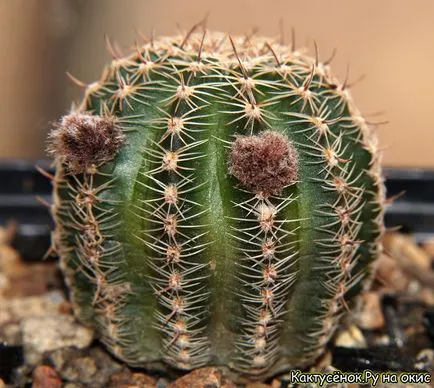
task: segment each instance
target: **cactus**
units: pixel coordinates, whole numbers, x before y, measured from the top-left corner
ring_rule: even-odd
[[[85,86],[85,98],[54,126],[49,139],[49,150],[55,160],[53,215],[56,223],[52,246],[58,251],[76,316],[96,329],[99,337],[115,356],[136,367],[159,367],[164,364],[185,371],[208,364],[219,365],[239,377],[262,378],[292,367],[305,367],[320,356],[340,320],[355,304],[356,298],[371,277],[373,264],[381,249],[380,239],[383,231],[384,190],[374,132],[351,100],[347,82],[341,83],[331,76],[329,66],[297,49],[259,37],[232,37],[219,33],[189,31],[188,35],[148,41],[124,58],[112,44],[107,44],[114,59],[98,81]]]

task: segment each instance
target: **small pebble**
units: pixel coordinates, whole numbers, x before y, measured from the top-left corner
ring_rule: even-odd
[[[421,269],[429,271],[431,268],[431,259],[430,255],[426,250],[419,247],[414,240],[414,239],[406,235],[397,233],[386,233],[383,239],[383,243],[385,247],[387,252],[393,257],[397,257],[404,256],[411,261],[413,265]]]
[[[431,263],[434,263],[434,239],[432,238],[423,243],[422,246],[422,247],[425,251],[431,258]]]
[[[109,387],[109,382],[112,376],[117,373],[126,368],[109,356],[108,353],[99,347],[93,347],[89,349],[78,349],[72,346],[51,351],[44,356],[55,368],[63,380],[70,383],[79,384],[84,387],[92,386],[99,387]]]
[[[84,348],[90,345],[93,338],[93,331],[76,322],[72,316],[58,315],[57,316],[28,318],[24,319],[21,324],[26,361],[30,364],[37,364],[40,360],[44,352],[50,351],[64,347],[71,346],[78,348]]]
[[[205,367],[193,371],[182,377],[176,380],[176,381],[169,385],[169,388],[236,388],[235,384],[229,381],[224,381],[220,373],[217,368],[213,367]]]
[[[420,298],[426,305],[430,306],[434,306],[434,287],[432,288],[426,288],[428,287],[424,288],[420,291]]]
[[[0,272],[0,297],[3,296],[3,298],[6,294],[10,286],[10,282],[8,277],[4,274]]]
[[[80,357],[72,360],[67,367],[62,370],[62,377],[70,381],[79,381],[82,383],[92,383],[96,374],[98,370],[97,366],[95,362],[92,358],[88,357]]]
[[[432,269],[432,260],[429,254],[423,249],[418,246],[412,238],[402,234],[394,233],[386,233],[382,240],[385,250],[393,259],[399,267],[400,269],[408,278],[416,280],[426,286],[431,287],[434,282],[434,272]]]
[[[377,263],[377,269],[376,276],[384,286],[384,288],[391,290],[398,291],[406,292],[409,282],[409,276],[404,273],[398,262],[390,257],[385,255],[381,255]]]
[[[170,383],[168,379],[163,377],[161,377],[157,380],[156,384],[156,388],[166,388],[168,387]]]
[[[10,345],[20,345],[22,342],[22,334],[21,329],[19,323],[14,323],[16,322],[11,323],[9,322],[2,325],[0,325],[0,341],[6,342]]]
[[[156,379],[143,373],[134,373],[127,368],[124,369],[112,375],[108,384],[108,388],[128,388],[132,387],[145,388],[155,388],[157,384]]]
[[[416,358],[415,368],[419,370],[425,370],[434,369],[434,350],[432,349],[423,349],[423,350],[419,352]]]
[[[0,325],[6,321],[20,321],[26,318],[37,317],[42,317],[58,315],[59,305],[66,299],[60,290],[55,290],[39,296],[32,296],[17,298],[6,299],[4,302],[0,304]]]
[[[358,325],[363,329],[368,330],[372,330],[379,329],[383,328],[385,323],[383,314],[381,309],[380,292],[364,292],[361,297],[362,302],[362,306],[361,310],[357,314],[356,320]]]
[[[245,387],[246,388],[271,388],[271,386],[267,384],[256,382],[252,383],[248,383]]]
[[[275,378],[275,380],[274,378],[271,384],[271,388],[282,388],[282,383],[278,380],[280,379]]]
[[[32,388],[61,388],[62,384],[61,380],[54,369],[52,367],[45,365],[37,366],[33,372],[33,381]]]
[[[339,332],[335,340],[335,346],[351,348],[366,348],[366,341],[361,331],[355,325],[351,325],[350,327],[343,331]]]

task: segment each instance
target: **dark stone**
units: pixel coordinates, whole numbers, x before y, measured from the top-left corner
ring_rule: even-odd
[[[14,369],[19,367],[23,365],[24,359],[24,351],[22,346],[10,345],[6,343],[0,343],[0,377],[8,384],[11,380]]]
[[[427,331],[432,343],[431,345],[434,349],[434,308],[430,308],[425,312],[424,319],[423,321]]]

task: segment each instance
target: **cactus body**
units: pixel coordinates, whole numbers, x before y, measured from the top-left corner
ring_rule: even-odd
[[[126,58],[113,51],[114,58],[99,80],[87,86],[84,100],[51,132],[51,147],[56,166],[53,212],[56,223],[54,238],[76,314],[83,322],[93,325],[111,352],[133,366],[156,365],[162,361],[176,368],[186,370],[208,364],[223,365],[240,375],[266,376],[287,368],[305,366],[319,356],[342,315],[350,308],[372,270],[372,264],[379,252],[383,221],[384,192],[374,134],[352,102],[345,84],[338,83],[330,74],[328,67],[294,49],[259,38],[234,38],[218,33],[190,34],[186,37],[164,38],[144,44]]]

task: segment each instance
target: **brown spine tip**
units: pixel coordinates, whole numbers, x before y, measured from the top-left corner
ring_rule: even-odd
[[[49,143],[48,152],[65,165],[69,172],[76,174],[83,173],[103,164],[112,159],[117,153],[124,141],[124,135],[121,129],[116,126],[115,119],[111,117],[95,115],[88,113],[71,113],[62,118],[59,123],[56,124],[49,137]]]
[[[297,153],[291,141],[285,136],[272,131],[266,131],[256,136],[237,136],[232,145],[229,157],[228,168],[229,173],[239,180],[242,186],[256,193],[260,193],[265,196],[280,194],[285,186],[295,182],[297,178],[298,160]]]

